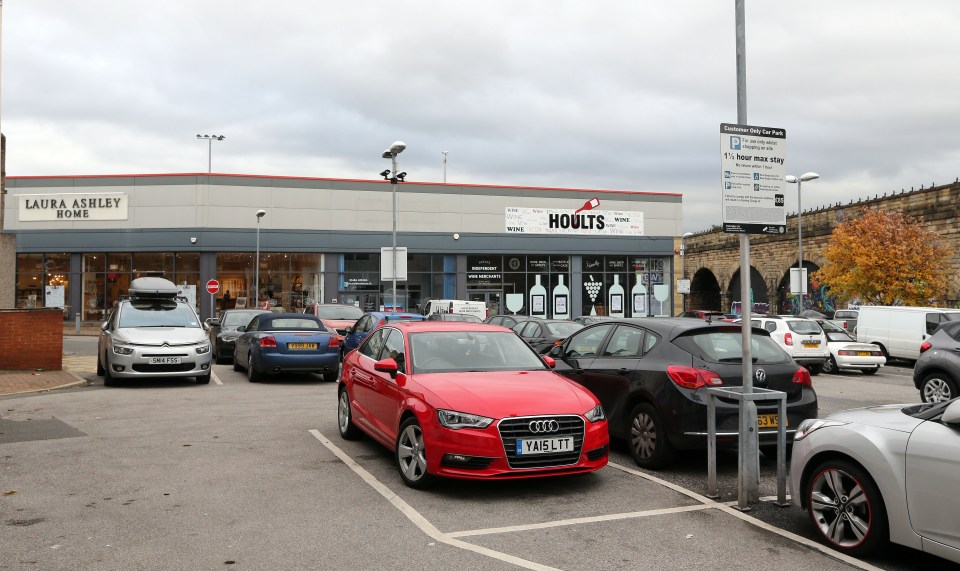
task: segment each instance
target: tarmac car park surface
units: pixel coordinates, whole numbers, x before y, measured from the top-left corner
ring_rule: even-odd
[[[0,436],[0,493],[0,520],[0,543],[11,556],[0,560],[0,569],[137,568],[329,568],[638,569],[777,567],[808,569],[878,568],[887,569],[950,568],[947,562],[910,550],[891,547],[880,557],[862,561],[840,559],[815,542],[805,513],[763,501],[747,514],[705,499],[705,456],[693,455],[665,472],[638,470],[623,446],[614,446],[610,465],[597,473],[545,480],[501,482],[446,482],[427,493],[406,488],[401,482],[388,451],[368,438],[346,443],[337,437],[336,386],[313,375],[286,376],[265,384],[251,384],[228,366],[216,365],[212,384],[197,386],[189,380],[147,380],[107,389],[81,354],[68,362],[94,386],[35,395],[0,397],[2,426],[33,424],[32,432],[14,441]],[[821,375],[814,380],[823,414],[873,403],[920,402],[908,370],[894,363],[870,378],[859,374]],[[736,452],[720,454],[720,502],[736,501]],[[775,495],[774,463],[761,458],[761,496]]]

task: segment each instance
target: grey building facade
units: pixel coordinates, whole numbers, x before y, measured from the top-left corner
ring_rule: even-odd
[[[66,319],[100,320],[133,278],[146,275],[167,277],[182,286],[204,318],[225,307],[268,305],[296,311],[313,302],[357,304],[365,309],[392,309],[392,283],[381,279],[381,248],[390,247],[393,218],[392,184],[382,181],[243,175],[161,174],[153,175],[7,177],[3,233],[16,238],[15,303],[17,307],[63,306]],[[483,301],[491,312],[566,317],[591,314],[627,316],[675,314],[673,284],[675,242],[682,226],[682,198],[680,194],[625,191],[494,186],[408,182],[397,185],[397,246],[407,247],[407,279],[397,282],[398,309],[413,310],[428,299],[467,299]],[[220,292],[208,295],[206,283],[217,279]],[[255,212],[260,209],[267,212],[258,222]]]

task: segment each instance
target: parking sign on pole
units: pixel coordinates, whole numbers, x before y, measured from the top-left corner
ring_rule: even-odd
[[[746,125],[722,123],[720,127],[721,147],[721,162],[722,216],[724,232],[746,234],[784,234],[786,230],[785,191],[785,175],[786,135],[784,129]]]

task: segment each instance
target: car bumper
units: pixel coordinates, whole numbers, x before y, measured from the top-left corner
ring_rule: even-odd
[[[108,348],[108,360],[112,378],[164,378],[190,376],[202,376],[209,373],[212,357],[210,350],[202,354],[197,354],[193,345],[185,348],[146,348],[136,347],[132,355],[123,355],[115,353]],[[180,363],[151,364],[151,360],[158,357],[165,358],[179,358]]]
[[[803,493],[801,489],[803,472],[813,454],[813,450],[809,439],[805,439],[794,443],[792,453],[790,457],[790,473],[789,484],[791,499],[791,503],[802,508],[803,497]]]
[[[584,420],[585,426],[578,458],[568,463],[534,468],[512,468],[506,456],[504,445],[496,424],[482,430],[467,429],[453,430],[440,426],[438,422],[431,422],[431,436],[425,443],[427,450],[428,471],[439,476],[464,479],[518,479],[591,472],[606,466],[609,452],[609,435],[606,421],[592,423]]]
[[[327,372],[339,370],[339,351],[322,354],[296,354],[262,353],[255,356],[253,366],[256,371],[270,373],[304,371],[322,371]]]
[[[853,369],[873,369],[885,365],[886,361],[885,357],[881,356],[862,357],[852,356],[845,356],[837,355],[835,358],[838,368]]]
[[[813,365],[814,366],[819,366],[824,364],[830,357],[829,353],[822,355],[815,355],[793,356],[793,360],[799,364],[805,366]]]

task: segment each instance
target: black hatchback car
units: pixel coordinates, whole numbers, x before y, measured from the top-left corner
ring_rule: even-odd
[[[245,326],[257,315],[264,313],[270,313],[270,311],[258,309],[230,309],[222,312],[219,318],[212,318],[205,320],[210,327],[209,334],[215,362],[219,364],[232,361],[234,353],[236,339],[240,334],[237,330],[240,326]]]
[[[648,468],[660,468],[670,463],[676,451],[707,448],[707,400],[703,390],[710,386],[742,386],[742,344],[740,325],[722,322],[707,322],[683,318],[638,318],[598,323],[579,330],[548,353],[557,360],[555,371],[591,390],[602,404],[608,417],[611,436],[627,441],[631,455],[639,465]],[[787,392],[787,441],[802,421],[817,416],[818,404],[809,372],[795,362],[773,341],[765,330],[753,328],[752,355],[754,362],[754,386]],[[738,402],[731,399],[719,399],[717,405],[717,444],[736,445],[738,437]],[[774,451],[779,420],[776,401],[758,402],[759,439],[761,450]]]
[[[914,367],[914,382],[919,391],[923,402],[945,402],[960,395],[957,390],[960,385],[960,321],[950,321],[941,325],[932,336],[922,343],[920,348],[921,354]]]

